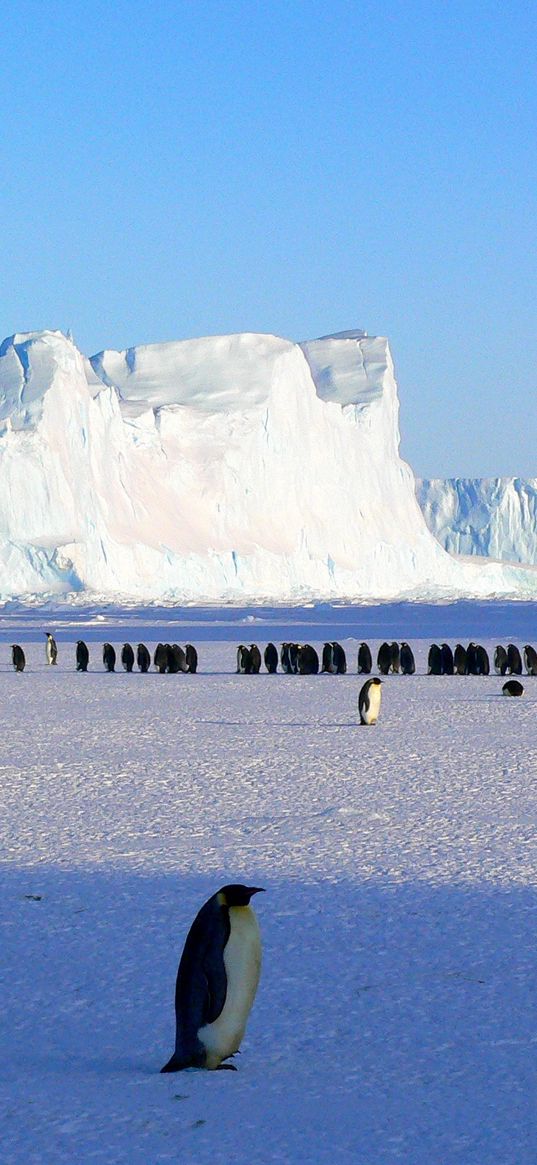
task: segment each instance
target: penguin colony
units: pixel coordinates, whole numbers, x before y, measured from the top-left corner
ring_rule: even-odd
[[[262,657],[267,672],[274,674],[280,665],[283,674],[347,674],[347,659],[343,647],[335,641],[324,644],[321,659],[312,645],[284,642],[279,652],[272,642],[265,647],[263,655],[256,644],[238,646],[236,673],[241,674],[256,674],[260,673]],[[427,675],[489,675],[491,670],[489,655],[482,645],[470,642],[466,647],[459,643],[453,648],[447,643],[431,645],[428,652]],[[496,675],[522,674],[524,666],[528,675],[537,676],[537,651],[530,645],[524,645],[523,656],[515,644],[510,643],[506,649],[499,644],[494,651],[493,664]],[[407,641],[387,643],[383,642],[377,652],[377,669],[382,676],[391,674],[414,675],[416,671],[415,656]],[[369,675],[373,669],[373,655],[368,644],[363,642],[359,645],[357,661],[357,674]]]
[[[176,644],[171,645],[159,643],[154,653],[153,662],[155,670],[161,673],[196,673],[198,665],[198,654],[196,648],[190,643],[184,648]],[[136,665],[140,672],[147,673],[150,669],[152,661],[149,649],[142,643],[137,645],[136,658],[133,648],[129,643],[124,643],[120,652],[121,667],[130,674]],[[75,652],[75,667],[78,672],[87,672],[90,658],[89,649],[85,641],[77,640]],[[102,661],[105,671],[112,672],[116,671],[117,654],[113,645],[107,642],[102,646]],[[16,671],[25,671],[26,659],[23,647],[14,643],[11,647],[12,664]],[[49,665],[57,665],[58,648],[52,635],[47,632],[46,659]]]

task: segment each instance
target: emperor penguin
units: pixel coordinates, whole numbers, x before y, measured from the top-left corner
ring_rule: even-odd
[[[382,681],[377,677],[373,677],[365,682],[360,691],[358,701],[358,706],[361,725],[367,725],[376,724],[379,716],[381,700],[381,689]]]
[[[122,666],[126,672],[132,672],[134,664],[134,654],[131,644],[125,643],[122,648],[121,657]]]
[[[50,665],[56,665],[58,651],[56,641],[50,632],[46,632],[47,643],[46,644],[46,653],[47,663]]]
[[[106,642],[103,646],[103,663],[107,672],[112,672],[115,670],[116,654],[114,647],[110,643]]]
[[[89,652],[87,646],[84,641],[77,641],[76,648],[76,670],[82,672],[87,672],[89,660]]]
[[[12,662],[16,671],[20,672],[24,671],[26,660],[24,650],[20,645],[14,644],[12,647]]]
[[[149,651],[143,643],[139,643],[137,647],[137,663],[139,670],[143,673],[147,673],[151,663],[151,659]]]
[[[525,645],[524,650],[524,661],[528,675],[537,676],[537,653],[531,645]]]
[[[263,888],[231,883],[221,888],[202,907],[189,930],[179,965],[175,991],[176,1037],[174,1054],[160,1072],[173,1072],[192,1067],[210,1069],[227,1068],[233,1070],[233,1065],[222,1063],[239,1050],[259,981],[261,965],[261,944],[257,919],[249,904],[251,897]]]
[[[509,680],[502,686],[502,693],[504,696],[515,697],[519,697],[523,695],[524,689],[522,683],[517,680]]]

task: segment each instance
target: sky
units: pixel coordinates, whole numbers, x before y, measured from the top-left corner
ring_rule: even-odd
[[[448,3],[275,0],[230,0],[67,3],[17,0],[2,27],[0,194],[3,227],[0,248],[0,333],[69,328],[83,352],[242,330],[268,332],[299,340],[353,327],[390,337],[401,403],[402,452],[418,476],[536,476],[537,386],[537,72],[537,9],[533,3]]]

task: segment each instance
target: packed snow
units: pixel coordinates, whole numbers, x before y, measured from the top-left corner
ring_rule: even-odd
[[[172,342],[102,352],[88,360],[63,333],[47,331],[12,336],[0,345],[0,600],[17,596],[77,594],[148,601],[295,600],[337,597],[373,599],[537,594],[537,572],[503,564],[462,562],[449,556],[429,531],[416,500],[413,473],[399,457],[398,395],[387,339],[353,331],[299,344],[275,336],[248,334]]]
[[[417,496],[429,529],[449,553],[464,555],[479,555],[537,566],[537,479],[503,478],[479,479],[452,478],[417,481]]]
[[[4,611],[0,624],[0,684],[3,713],[1,804],[2,856],[2,996],[0,1103],[2,1165],[123,1165],[287,1162],[291,1165],[433,1165],[534,1165],[537,1154],[534,1090],[537,1035],[535,983],[535,764],[537,757],[537,679],[523,676],[524,698],[504,700],[501,677],[435,677],[424,674],[430,640],[536,643],[532,603],[334,607],[159,610]],[[186,933],[199,907],[220,886],[235,879],[267,888],[255,901],[265,952],[260,985],[235,1073],[190,1071],[167,1077],[158,1072],[173,1049],[175,975]],[[235,675],[236,644],[296,639],[316,645],[338,638],[348,654],[346,676]],[[417,675],[386,677],[378,725],[358,727],[356,651],[362,637],[376,650],[382,639],[407,639],[416,651]],[[104,642],[195,642],[201,655],[198,675],[105,674],[100,653]],[[82,637],[91,649],[89,674],[74,673],[74,643]],[[54,631],[59,650],[57,667],[46,666],[44,631]],[[17,675],[10,665],[10,643],[24,646],[28,668]]]

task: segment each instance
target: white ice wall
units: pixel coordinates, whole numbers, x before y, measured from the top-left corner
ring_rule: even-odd
[[[513,562],[537,565],[537,478],[523,480],[519,478],[492,478],[488,479],[445,479],[423,480],[417,482],[417,496],[429,528],[445,549],[451,553],[466,555],[482,555]]]
[[[234,598],[279,600],[337,596],[373,599],[412,596],[525,593],[536,588],[536,576],[491,564],[478,568],[451,559],[428,530],[416,500],[412,471],[399,459],[398,399],[388,341],[353,331],[299,345],[275,336],[243,334],[106,351],[88,360],[62,332],[45,332],[10,337],[0,349],[0,596],[80,590],[140,599],[215,600]]]

